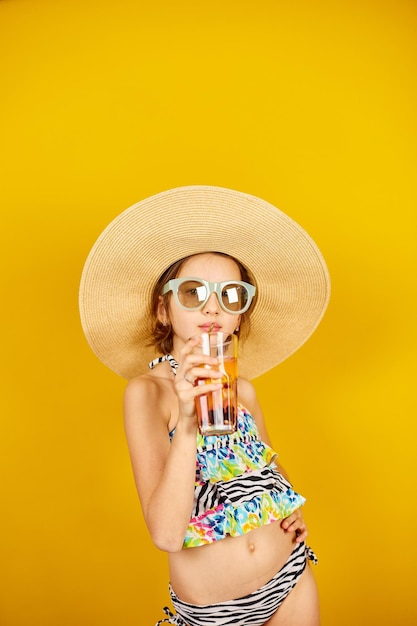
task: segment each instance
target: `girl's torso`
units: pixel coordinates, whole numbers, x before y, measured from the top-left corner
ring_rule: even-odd
[[[174,591],[182,601],[194,604],[207,604],[225,601],[241,597],[253,592],[271,579],[286,562],[294,548],[295,535],[287,533],[281,528],[281,519],[257,528],[239,536],[226,537],[203,546],[184,548],[180,551],[168,554],[171,585]],[[165,405],[170,404],[173,408],[167,427],[170,433],[175,428],[178,417],[175,410],[176,398],[173,388],[165,379],[160,380],[160,399]],[[239,399],[242,404],[246,405],[243,383],[239,385]]]

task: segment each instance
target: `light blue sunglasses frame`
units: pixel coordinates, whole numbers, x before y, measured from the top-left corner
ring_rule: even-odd
[[[198,310],[204,307],[212,293],[216,293],[220,306],[225,312],[233,314],[242,314],[248,310],[256,293],[256,287],[252,284],[237,280],[232,280],[220,282],[211,282],[200,278],[192,277],[184,277],[169,280],[164,286],[162,290],[162,295],[167,294],[170,290],[173,293],[175,300],[179,307],[187,311]],[[207,294],[206,299],[194,307],[188,307],[181,303],[178,295],[178,291],[181,285],[187,281],[191,281],[199,283],[206,288]],[[224,288],[233,285],[237,285],[245,288],[248,294],[247,301],[244,307],[238,310],[229,309],[223,301],[223,295]]]

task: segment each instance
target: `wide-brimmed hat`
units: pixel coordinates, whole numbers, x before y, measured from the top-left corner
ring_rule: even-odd
[[[329,299],[330,285],[326,264],[317,246],[303,228],[280,210],[260,198],[229,189],[209,186],[189,186],[169,190],[142,200],[117,216],[101,234],[91,250],[83,270],[80,289],[80,311],[83,329],[92,349],[102,362],[118,374],[128,379],[147,371],[148,363],[157,356],[155,347],[149,346],[151,327],[150,302],[154,285],[164,271],[177,260],[197,253],[216,251],[230,255],[240,261],[254,277],[257,287],[257,301],[251,316],[250,335],[239,347],[239,374],[248,378],[254,378],[269,370],[292,354],[310,337],[323,316]]]

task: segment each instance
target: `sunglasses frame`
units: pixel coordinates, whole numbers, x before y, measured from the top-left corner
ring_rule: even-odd
[[[176,302],[181,309],[188,311],[195,311],[204,307],[212,293],[216,293],[220,307],[227,313],[239,315],[242,314],[248,310],[256,293],[256,287],[252,284],[237,280],[232,280],[220,282],[211,282],[201,278],[193,277],[182,277],[169,280],[164,286],[162,290],[162,295],[166,294],[171,290]],[[199,282],[206,287],[208,294],[205,300],[198,307],[187,307],[180,302],[178,295],[178,290],[181,284],[188,281],[194,281]],[[248,299],[246,305],[241,309],[237,311],[233,311],[227,308],[222,301],[222,291],[227,285],[236,284],[245,287],[248,293]]]

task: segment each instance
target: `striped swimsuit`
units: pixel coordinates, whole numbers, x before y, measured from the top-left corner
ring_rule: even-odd
[[[261,441],[254,418],[243,406],[239,405],[237,429],[232,435],[204,436],[197,434],[196,469],[193,510],[184,541],[184,548],[199,547],[225,538],[243,535],[258,527],[283,519],[305,503],[305,499],[293,490],[290,484],[279,472],[274,462],[278,455]],[[308,559],[317,562],[314,553],[304,543],[296,545],[288,560],[277,574],[258,590],[244,597],[210,605],[194,605],[184,602],[177,597],[171,585],[169,589],[173,605],[177,614],[173,615],[168,608],[163,609],[169,617],[158,622],[157,626],[166,623],[182,626],[224,626],[228,625],[261,626],[272,616],[294,586],[304,570]],[[178,366],[168,355],[151,363],[151,367],[162,360],[169,360],[174,372]],[[170,439],[176,434],[172,430]]]

